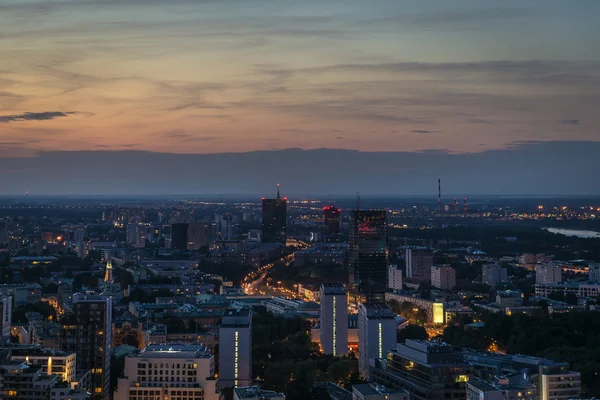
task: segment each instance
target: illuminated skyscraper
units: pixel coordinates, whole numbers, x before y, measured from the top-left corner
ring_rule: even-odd
[[[73,296],[73,313],[64,316],[61,320],[62,325],[61,336],[61,346],[63,350],[77,352],[77,367],[82,370],[91,370],[91,387],[93,400],[109,400],[112,396],[110,385],[110,365],[112,334],[112,298],[99,295],[90,295],[76,292]]]
[[[346,355],[348,351],[348,314],[347,310],[348,306],[347,295],[342,284],[338,283],[323,283],[321,286],[320,301],[320,341],[323,353],[328,355],[339,356]]]
[[[262,199],[262,243],[279,243],[286,244],[286,239],[287,206],[287,198],[280,198],[279,185],[277,185],[277,197],[274,199]]]
[[[324,235],[326,241],[330,241],[334,240],[339,236],[340,232],[340,216],[341,210],[335,207],[331,206],[325,206],[324,209]]]
[[[252,310],[248,309],[226,309],[223,315],[221,325],[219,331],[219,388],[246,386],[250,385],[252,381],[252,357],[251,350]]]
[[[396,342],[396,322],[392,311],[388,305],[384,303],[362,303],[358,309],[358,346],[359,372],[363,378],[369,379],[369,360],[373,358],[377,358],[381,359],[386,357],[389,350],[395,348]]]
[[[352,210],[350,224],[350,237],[349,258],[350,274],[349,279],[350,285],[357,289],[362,293],[368,296],[373,296],[384,291],[387,287],[388,270],[387,265],[387,222],[385,210],[358,210]]]

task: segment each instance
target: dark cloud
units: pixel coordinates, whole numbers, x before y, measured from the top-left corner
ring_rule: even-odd
[[[0,116],[0,123],[5,123],[23,121],[34,121],[51,120],[57,118],[63,117],[67,117],[68,115],[75,114],[75,112],[59,112],[53,111],[51,112],[42,112],[38,113],[32,112],[26,112],[22,114]]]
[[[568,125],[580,125],[580,120],[576,119],[566,119],[561,121],[561,124]]]
[[[412,130],[411,133],[424,134],[437,133],[442,132],[444,131],[436,130],[437,131],[431,130]]]

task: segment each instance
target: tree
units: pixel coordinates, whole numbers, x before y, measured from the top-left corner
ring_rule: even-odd
[[[566,294],[565,298],[565,302],[571,305],[576,305],[578,304],[578,300],[576,295],[573,293],[570,292]]]
[[[402,329],[397,332],[397,343],[404,343],[407,339],[422,340],[426,340],[430,337],[424,327],[410,324],[406,327]]]

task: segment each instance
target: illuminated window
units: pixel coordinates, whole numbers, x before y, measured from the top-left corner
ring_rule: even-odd
[[[380,321],[378,324],[378,342],[379,358],[382,358],[383,353],[382,348],[382,324]]]
[[[102,389],[103,388],[99,387],[94,389],[95,393],[102,393]]]
[[[336,296],[333,296],[333,343],[333,356],[336,356]]]
[[[469,377],[466,375],[458,375],[456,378],[456,382],[458,383],[463,382],[467,382],[469,381]]]

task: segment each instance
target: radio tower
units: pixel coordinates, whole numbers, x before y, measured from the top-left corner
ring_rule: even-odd
[[[441,179],[438,179],[438,210],[440,211],[442,210],[441,193]]]
[[[466,214],[467,210],[467,199],[465,196],[464,201],[464,211]]]

